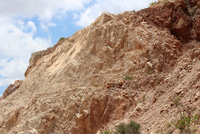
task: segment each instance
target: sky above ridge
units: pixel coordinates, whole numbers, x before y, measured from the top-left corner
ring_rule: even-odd
[[[148,7],[150,3],[157,0],[55,0],[0,0],[0,96],[2,95],[5,88],[16,80],[24,80],[24,73],[29,63],[29,59],[32,53],[41,50],[45,49],[54,45],[58,41],[60,37],[68,37],[78,30],[89,25],[99,16],[104,12],[108,12],[117,14],[126,11],[139,10]]]

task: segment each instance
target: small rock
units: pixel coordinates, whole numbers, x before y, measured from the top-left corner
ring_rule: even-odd
[[[136,111],[139,111],[137,112],[141,111],[142,107],[142,104],[138,104],[136,108]]]
[[[155,96],[153,99],[153,103],[154,103],[158,100],[157,99]]]
[[[77,113],[76,116],[78,118],[79,118],[83,115],[81,114]]]
[[[176,92],[177,96],[178,95],[183,92],[183,91],[182,87],[181,89],[177,89]]]
[[[196,98],[200,97],[200,92],[197,92],[195,95]]]

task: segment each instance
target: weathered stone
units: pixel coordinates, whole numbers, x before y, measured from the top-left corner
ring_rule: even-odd
[[[15,91],[22,85],[23,81],[21,80],[17,80],[13,83],[15,84],[10,84],[5,90],[2,97],[4,98],[4,99]]]
[[[200,83],[199,78],[200,63],[197,57],[200,44],[198,40],[198,4],[198,0],[187,0],[189,3],[180,0],[167,3],[163,0],[153,6],[135,13],[129,12],[125,12],[117,15],[106,13],[102,14],[96,21],[89,26],[77,32],[72,36],[58,43],[53,47],[46,50],[34,53],[30,59],[30,63],[25,75],[26,77],[24,81],[17,81],[6,89],[3,95],[4,99],[0,98],[0,133],[3,134],[67,134],[93,134],[102,132],[107,129],[114,131],[115,125],[132,120],[134,120],[141,124],[141,130],[142,134],[146,134],[153,133],[153,129],[157,126],[161,129],[163,124],[169,121],[178,114],[179,106],[170,107],[170,102],[169,97],[177,94],[184,106],[190,106],[192,111],[198,113],[200,102],[198,93]],[[162,129],[161,133],[167,132]],[[124,80],[126,75],[128,80]],[[176,101],[176,97],[172,98]]]

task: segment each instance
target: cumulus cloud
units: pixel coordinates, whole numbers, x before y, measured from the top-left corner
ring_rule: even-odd
[[[31,0],[33,1],[27,0],[12,0],[12,2],[9,0],[1,0],[0,3],[0,15],[3,16],[10,16],[14,17],[15,16],[20,17],[31,18],[35,16],[37,16],[41,19],[40,20],[46,21],[47,20],[51,20],[54,15],[59,14],[65,13],[67,11],[72,11],[77,10],[75,11],[82,10],[84,7],[84,5],[89,3],[93,0]]]
[[[104,12],[108,12],[116,14],[119,13],[126,11],[139,10],[143,8],[148,7],[149,3],[154,1],[156,0],[122,0],[124,1],[118,0],[96,0],[95,3],[86,8],[86,9],[79,14],[79,18],[78,16],[77,14],[73,15],[76,16],[73,18],[78,18],[77,25],[84,27],[90,24],[91,23],[99,16]]]
[[[25,19],[29,18],[30,19],[34,17],[38,17],[40,22],[40,28],[41,28],[46,31],[48,31],[48,28],[57,25],[54,23],[52,23],[52,18],[55,16],[61,16],[65,14],[66,14],[67,11],[80,11],[84,9],[86,7],[84,6],[88,4],[93,0],[31,0],[33,1],[27,0],[12,0],[12,2],[9,0],[1,0],[0,3],[0,17],[2,18],[6,17],[19,18],[23,18]]]
[[[16,22],[11,19],[5,18],[4,19],[0,19],[0,69],[0,86],[4,86],[10,84],[8,83],[13,83],[14,80],[19,79],[23,79],[24,77],[24,73],[28,65],[28,61],[30,57],[31,53],[40,50],[45,49],[50,46],[51,42],[50,39],[35,37],[34,36],[37,29],[34,23],[35,22],[29,21],[25,23],[24,21],[20,20]]]

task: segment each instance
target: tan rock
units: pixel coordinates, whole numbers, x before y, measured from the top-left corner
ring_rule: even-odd
[[[15,91],[22,85],[23,81],[21,80],[17,80],[13,83],[15,84],[10,84],[5,90],[2,96],[3,99],[4,97],[4,99],[9,95]]]
[[[142,134],[150,134],[156,127],[160,128],[178,114],[179,107],[169,107],[170,102],[169,98],[175,94],[181,98],[181,102],[185,106],[190,106],[191,113],[198,113],[200,103],[200,99],[195,99],[194,95],[199,96],[199,77],[200,63],[197,58],[200,45],[198,38],[198,26],[195,21],[189,21],[197,17],[198,13],[190,15],[184,11],[189,7],[181,0],[176,3],[171,3],[163,4],[162,7],[157,6],[145,9],[135,13],[129,12],[125,12],[117,15],[106,13],[102,14],[96,21],[89,26],[77,32],[72,36],[58,43],[53,47],[46,50],[34,53],[30,60],[30,64],[25,74],[26,77],[24,81],[17,81],[6,89],[4,93],[4,99],[0,99],[0,134],[25,134],[29,133],[36,134],[93,134],[101,132],[105,129],[114,130],[117,124],[134,120],[141,124]],[[197,11],[198,4],[196,0],[190,1],[190,9]],[[130,80],[123,81],[125,76],[133,77]],[[193,52],[195,60],[191,59]],[[100,85],[95,88],[95,84]],[[164,129],[160,132],[166,132]],[[151,69],[151,72],[146,71]]]

